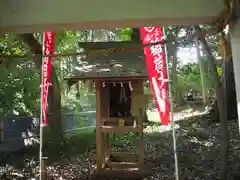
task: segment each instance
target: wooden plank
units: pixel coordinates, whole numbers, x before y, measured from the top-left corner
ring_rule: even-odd
[[[124,119],[125,123],[124,122],[125,126],[133,126],[138,124],[138,118],[136,117],[131,116],[129,117],[105,117],[102,119],[101,120],[101,125],[104,126],[117,126],[119,125],[119,121],[120,119]]]
[[[111,152],[110,159],[111,161],[120,162],[138,162],[140,154],[139,153],[139,152],[132,153],[126,152]]]
[[[109,102],[110,104],[109,97],[110,90],[109,88],[109,84],[105,84],[107,85],[103,88],[102,86],[101,89],[101,99],[100,97],[101,101],[101,119],[104,117],[109,116]],[[102,144],[103,144],[102,160],[105,162],[106,161],[105,158],[110,156],[110,135],[108,134],[104,134],[103,140]],[[102,123],[101,121],[99,122]]]
[[[101,121],[102,117],[109,116],[109,86],[107,85],[103,89],[101,82],[100,83],[100,118],[99,120],[101,124]],[[106,134],[105,134],[101,132],[100,137],[101,135],[101,160],[103,167],[105,163],[105,159],[107,154],[106,154],[108,150],[108,148],[106,144]]]
[[[126,117],[104,117],[100,120],[104,122],[113,121],[119,121],[120,119],[124,119],[125,121],[129,121],[137,119],[138,118],[133,116],[130,116]]]
[[[105,77],[89,76],[83,76],[85,77],[78,76],[80,77],[74,76],[70,76],[63,79],[68,80],[73,80],[77,81],[82,80],[99,80],[103,82],[106,81],[118,82],[129,81],[139,80],[144,79],[142,80],[148,79],[148,76],[125,76]]]
[[[116,126],[101,126],[101,132],[108,133],[112,132],[114,133],[118,133],[133,132],[139,132],[141,131],[141,127],[139,126],[135,127],[129,126],[124,126],[120,127]]]
[[[120,51],[136,51],[140,48],[143,48],[141,41],[140,42],[126,41],[110,41],[106,42],[80,42],[78,43],[79,47],[84,48],[86,50],[102,50],[104,49],[109,52],[114,52],[119,50]]]
[[[120,169],[113,169],[109,168],[101,169],[97,171],[96,169],[93,174],[94,174],[97,179],[104,178],[114,178],[126,180],[126,179],[130,180],[131,179],[142,179],[150,175],[151,175],[152,171],[149,167],[145,166],[144,166],[140,168],[136,168]]]
[[[160,0],[162,1],[154,0],[145,1],[133,0],[129,1],[125,0],[113,2],[109,0],[94,1],[78,0],[64,1],[54,0],[0,0],[0,32],[3,33],[15,32],[20,33],[29,32],[29,33],[45,31],[79,30],[90,29],[116,28],[137,27],[141,27],[149,24],[154,25],[166,26],[173,25],[182,25],[211,23],[221,12],[224,7],[224,2],[220,0]]]
[[[101,86],[100,81],[96,81],[95,83],[96,91],[96,159],[97,169],[100,169],[102,165],[102,135],[100,122],[101,116],[101,103],[100,99],[101,97],[100,90]]]
[[[96,64],[100,62],[100,63],[105,62],[111,62],[115,61],[117,63],[121,63],[121,61],[133,61],[133,60],[138,62],[139,61],[145,61],[145,56],[143,52],[142,52],[140,48],[137,52],[127,52],[123,51],[117,52],[100,52],[93,50],[95,51],[86,52],[86,56],[82,56],[81,59],[82,62],[86,62],[89,64]]]
[[[117,169],[121,169],[132,168],[140,168],[141,165],[139,163],[133,162],[117,162],[109,161],[106,165],[106,167]]]
[[[46,169],[47,165],[47,158],[45,157],[42,158],[42,162],[41,173],[40,171],[41,175],[41,178],[42,176],[41,180],[47,180],[48,179],[47,176],[47,167]]]
[[[111,152],[111,155],[114,156],[138,156],[139,154],[138,153],[130,152]]]
[[[110,157],[111,146],[111,142],[110,135],[108,132],[105,136],[106,140],[105,149],[106,150],[105,155],[106,157]]]

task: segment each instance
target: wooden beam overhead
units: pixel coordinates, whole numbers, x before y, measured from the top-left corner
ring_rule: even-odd
[[[93,77],[87,76],[83,77],[79,76],[80,77],[74,76],[70,76],[63,79],[66,80],[78,81],[85,80],[95,80],[108,81],[115,82],[119,81],[119,82],[123,81],[127,81],[129,80],[133,81],[138,80],[147,80],[148,78],[148,76],[135,76],[137,77],[131,76],[125,76],[115,77],[117,76],[111,77]]]
[[[79,47],[84,48],[86,50],[92,50],[109,49],[113,48],[124,49],[132,49],[130,50],[138,49],[142,47],[143,49],[142,43],[140,42],[124,41],[111,41],[107,42],[80,42],[78,43]]]
[[[105,0],[88,0],[69,0],[71,1],[62,0],[0,0],[0,33],[6,33],[10,32],[19,33],[28,33],[47,31],[51,30],[55,31],[62,30],[75,30],[94,29],[115,28],[140,27],[150,25],[158,25],[162,26],[177,25],[202,24],[212,23],[224,8],[224,0],[144,0],[123,0],[119,1]]]

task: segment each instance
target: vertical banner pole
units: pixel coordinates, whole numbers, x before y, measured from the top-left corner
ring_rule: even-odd
[[[176,138],[175,125],[174,116],[173,103],[172,94],[172,90],[170,78],[169,72],[168,61],[168,55],[167,46],[168,45],[164,44],[165,57],[166,67],[167,74],[168,84],[169,100],[170,103],[169,103],[171,115],[170,116],[171,126],[172,130],[173,144],[174,157],[175,165],[175,179],[178,180],[179,180],[179,176],[178,163],[177,151]],[[163,29],[163,36],[166,37],[166,34],[164,26]]]
[[[39,162],[40,160],[39,166],[40,180],[43,180],[43,170],[44,172],[43,165],[43,151],[42,153],[43,145],[43,129],[44,125],[43,120],[43,101],[42,103],[43,99],[42,97],[43,91],[43,82],[42,84],[44,76],[43,75],[43,64],[41,67],[41,92],[40,97],[41,101],[40,112],[40,138],[39,145],[40,143],[39,148]],[[43,32],[43,36],[42,40],[43,38],[42,53],[42,62],[44,59],[44,48],[45,36]]]
[[[146,58],[146,62],[148,70],[148,73],[150,84],[156,104],[159,113],[160,119],[163,125],[167,125],[171,124],[173,139],[174,158],[175,162],[175,180],[179,180],[178,165],[177,153],[176,146],[176,137],[173,114],[172,98],[171,89],[171,83],[166,84],[169,80],[170,77],[168,71],[168,59],[167,48],[166,44],[156,44],[158,45],[153,45],[149,47],[144,47],[144,53]],[[159,26],[151,26],[145,27],[140,28],[142,43],[145,44],[153,43],[161,41],[165,35],[165,29]],[[170,99],[170,105],[171,115],[169,109],[169,101]],[[169,100],[168,98],[168,91],[169,92]],[[164,67],[166,63],[166,68]]]
[[[42,57],[41,76],[41,95],[40,123],[40,136],[39,159],[40,163],[39,168],[40,176],[40,180],[46,180],[45,171],[45,167],[43,157],[43,128],[48,125],[47,112],[47,105],[48,89],[50,84],[50,80],[52,64],[52,55],[54,51],[54,32],[44,32],[43,35]]]

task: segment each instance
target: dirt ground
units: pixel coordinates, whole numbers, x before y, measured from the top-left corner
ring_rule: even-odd
[[[203,117],[201,117],[177,122],[178,126],[176,130],[177,142],[177,147],[179,167],[180,180],[213,180],[217,179],[218,175],[220,148],[220,132],[219,124],[214,124],[209,122]],[[144,180],[174,180],[174,162],[172,136],[172,132],[168,130],[163,131],[163,127],[156,125],[150,125],[145,130],[145,139],[144,137],[145,145],[146,161],[154,164],[153,172],[151,176],[145,178]],[[48,168],[48,179],[85,180],[95,179],[88,176],[91,174],[91,166],[93,165],[95,156],[95,150],[90,151],[70,158],[62,159],[62,161],[58,163],[52,163]],[[230,139],[229,162],[229,179],[235,180],[239,174],[238,170],[240,165],[240,146],[239,133],[237,121],[230,121],[229,124]],[[34,179],[38,178],[38,168],[36,162],[32,161],[24,163],[29,165],[26,167],[15,167],[9,166],[11,173],[3,178],[2,179]],[[124,142],[126,140],[122,140],[124,145],[115,147],[115,150],[122,151],[134,151],[136,147],[134,143]]]

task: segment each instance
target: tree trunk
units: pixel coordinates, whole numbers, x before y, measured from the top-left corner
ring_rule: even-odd
[[[200,52],[199,41],[197,37],[195,40],[196,51],[198,64],[199,64],[200,74],[201,80],[202,90],[203,102],[205,106],[207,103],[207,90],[205,84],[206,86],[205,79],[205,74],[203,60],[202,62]]]
[[[57,145],[54,147],[58,147],[62,143],[63,139],[63,133],[61,115],[61,98],[59,81],[54,67],[53,66],[51,74],[51,78],[52,86],[49,87],[48,106],[49,118],[49,127],[50,133],[49,131],[51,137],[48,139],[51,141],[53,140],[55,145]]]
[[[236,92],[235,83],[234,72],[233,63],[232,59],[230,60],[224,61],[224,64],[222,68],[223,74],[223,81],[225,81],[226,88],[225,89],[227,105],[227,119],[230,120],[235,120],[238,118],[237,109],[237,105]]]
[[[227,109],[227,120],[236,120],[238,119],[237,106],[236,91],[235,84],[234,71],[233,67],[233,63],[232,58],[231,60],[225,61],[223,62],[222,69],[222,82],[225,84],[224,91],[226,98],[226,102],[227,106],[226,111]],[[219,119],[217,104],[217,101],[215,101],[211,106],[210,112],[209,113],[211,117],[211,121],[216,122],[220,122]]]
[[[55,69],[53,66],[51,76],[52,86],[49,87],[48,105],[49,115],[49,127],[47,128],[47,132],[51,133],[47,135],[46,136],[46,137],[49,141],[54,142],[55,145],[60,145],[63,139],[62,125],[61,116],[61,96],[59,87],[59,83]],[[23,35],[19,35],[19,36],[29,47],[32,52],[36,54],[41,54],[42,52],[42,46],[38,41],[33,35],[34,34],[21,34]],[[34,59],[36,66],[39,70],[41,73],[41,68],[42,60],[41,58],[38,58]]]
[[[228,125],[226,109],[225,104],[226,100],[224,91],[223,87],[225,86],[220,82],[220,77],[219,77],[212,53],[209,47],[205,38],[206,37],[198,37],[201,42],[205,50],[208,57],[209,63],[211,68],[211,72],[213,76],[216,90],[217,101],[217,105],[219,114],[220,121],[221,141],[221,145],[220,162],[219,179],[222,180],[226,180],[228,176],[228,156],[229,142]],[[198,33],[202,29],[198,26],[195,27]]]

